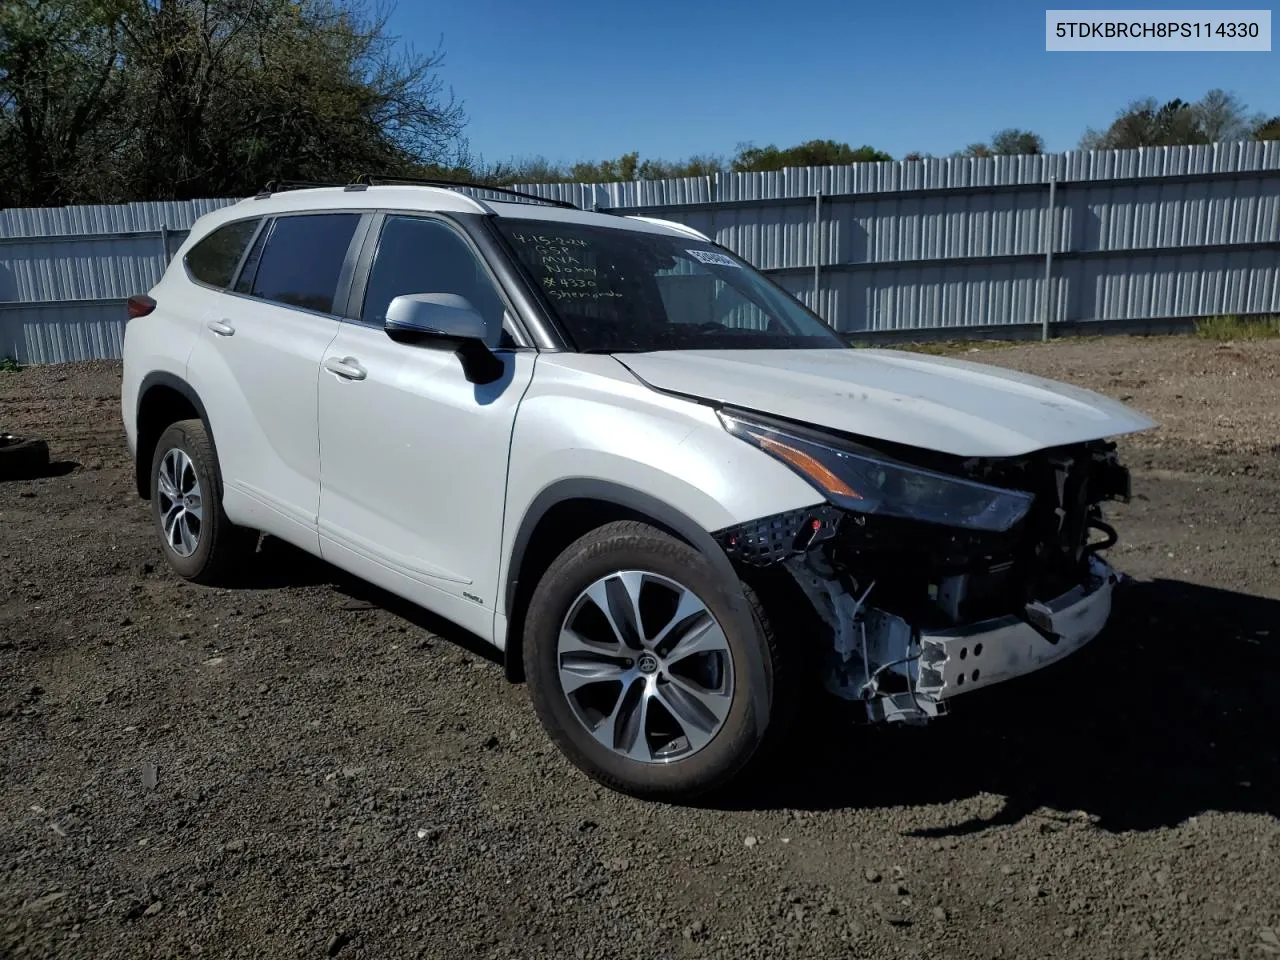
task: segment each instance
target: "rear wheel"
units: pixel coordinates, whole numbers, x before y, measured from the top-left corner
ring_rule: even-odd
[[[222,483],[212,444],[202,421],[192,419],[174,423],[162,434],[156,447],[151,470],[151,499],[154,518],[166,559],[178,574],[191,581],[204,584],[225,583],[231,579],[236,569],[250,558],[256,537],[254,533],[231,523],[222,509]]]
[[[535,589],[525,626],[524,659],[533,701],[543,726],[575,765],[612,788],[639,796],[688,799],[725,784],[749,764],[769,730],[774,710],[775,655],[766,621],[736,580],[728,584],[708,559],[693,547],[641,522],[618,522],[601,527],[573,543],[553,563]]]

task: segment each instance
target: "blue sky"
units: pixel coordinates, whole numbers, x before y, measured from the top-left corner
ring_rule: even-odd
[[[1042,134],[1050,151],[1074,148],[1086,126],[1104,126],[1127,101],[1144,96],[1195,99],[1214,86],[1237,92],[1252,109],[1280,115],[1280,53],[1049,53],[1044,50],[1045,6],[1026,3],[902,0],[785,3],[741,0],[735,3],[659,0],[624,5],[566,0],[538,4],[508,0],[473,0],[445,4],[399,0],[390,28],[421,51],[442,44],[446,57],[442,77],[466,104],[470,147],[488,161],[542,155],[555,162],[607,158],[638,149],[643,157],[678,159],[701,151],[729,155],[741,141],[790,145],[815,137],[870,144],[899,157],[912,149],[943,155],[1012,125]]]

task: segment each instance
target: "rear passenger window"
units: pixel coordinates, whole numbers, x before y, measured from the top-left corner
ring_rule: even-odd
[[[228,286],[238,264],[260,221],[253,219],[226,224],[216,229],[193,247],[185,257],[186,266],[192,277],[203,283],[222,288]]]
[[[330,314],[340,274],[353,236],[360,219],[360,214],[345,214],[284,215],[275,221],[259,259],[251,290],[252,296]]]
[[[405,216],[390,216],[385,220],[367,283],[361,319],[365,323],[383,325],[390,301],[401,294],[448,293],[465,297],[486,321],[490,346],[514,346],[514,342],[503,330],[505,306],[487,272],[466,242],[452,229],[439,221]]]

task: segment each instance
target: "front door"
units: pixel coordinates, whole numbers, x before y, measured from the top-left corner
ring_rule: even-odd
[[[321,477],[319,528],[322,555],[330,561],[446,617],[491,640],[496,597],[509,449],[517,408],[532,376],[536,353],[504,341],[505,304],[486,268],[460,233],[443,221],[422,217],[392,215],[383,221],[357,320],[344,322],[321,362],[319,397]],[[387,306],[396,295],[449,292],[466,297],[487,321],[490,345],[503,363],[504,373],[491,385],[469,383],[452,346],[399,343],[382,330]]]

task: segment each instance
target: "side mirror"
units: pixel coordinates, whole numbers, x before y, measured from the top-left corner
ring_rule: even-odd
[[[466,297],[448,293],[424,293],[398,296],[389,303],[383,329],[392,340],[409,343],[430,340],[451,343],[469,382],[481,385],[492,383],[502,378],[505,368],[504,363],[487,347],[487,322]]]
[[[427,337],[451,340],[483,342],[486,338],[488,324],[467,299],[459,295],[446,293],[423,293],[396,296],[388,306],[384,326],[387,335],[398,340],[409,340]]]

